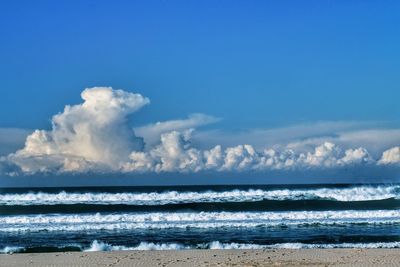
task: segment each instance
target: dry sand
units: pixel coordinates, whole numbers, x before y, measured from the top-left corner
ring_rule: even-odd
[[[146,267],[157,266],[272,266],[381,266],[400,266],[400,249],[305,249],[297,250],[279,249],[275,250],[271,249],[266,250],[192,250],[170,251],[126,251],[104,252],[82,252],[60,253],[17,254],[9,255],[0,255],[0,266],[12,267],[17,266],[109,266],[142,266]]]

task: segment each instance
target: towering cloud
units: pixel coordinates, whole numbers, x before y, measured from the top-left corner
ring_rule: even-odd
[[[190,136],[190,129],[182,133],[180,132],[174,131],[162,134],[160,144],[155,147],[148,152],[133,152],[130,157],[131,163],[126,164],[124,167],[124,171],[145,171],[168,172],[195,172],[203,169],[203,161],[202,152],[196,149],[191,147],[189,142]]]
[[[400,163],[400,147],[394,147],[382,153],[381,159],[374,159],[365,147],[348,148],[344,149],[330,141],[322,140],[312,145],[307,143],[308,151],[300,150],[292,143],[286,146],[273,146],[274,148],[257,149],[248,143],[229,146],[217,145],[203,149],[195,148],[191,139],[194,128],[218,121],[218,118],[202,114],[192,114],[186,119],[154,123],[132,129],[127,117],[151,102],[141,95],[105,87],[96,87],[83,90],[82,95],[83,103],[65,107],[64,111],[52,117],[52,130],[36,130],[27,137],[24,148],[0,159],[0,171],[10,174],[30,174],[38,172],[126,172],[157,173],[168,172],[191,173],[204,171],[225,172],[254,171],[320,170],[337,168],[379,166]]]
[[[136,137],[127,123],[127,116],[149,103],[149,99],[137,94],[130,93],[106,87],[97,87],[83,90],[81,96],[84,103],[72,106],[66,106],[63,112],[52,117],[52,131],[36,130],[26,138],[25,147],[10,156],[11,160],[21,167],[23,171],[28,172],[43,171],[57,169],[68,171],[73,170],[82,170],[94,165],[101,165],[113,169],[118,168],[120,162],[126,160],[132,151],[142,150],[144,145],[142,138]]]

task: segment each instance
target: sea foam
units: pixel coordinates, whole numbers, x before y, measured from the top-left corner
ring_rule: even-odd
[[[200,243],[193,245],[186,245],[179,243],[165,243],[141,242],[135,246],[113,245],[102,241],[94,240],[89,247],[85,247],[79,246],[81,250],[85,252],[108,251],[126,251],[137,250],[141,251],[156,250],[176,250],[199,249],[222,250],[233,249],[231,250],[252,249],[313,249],[317,248],[321,249],[340,248],[400,248],[400,242],[387,242],[365,243],[339,243],[335,244],[331,243],[321,244],[291,243],[280,243],[267,245],[250,243],[237,243],[233,242],[229,243],[217,241],[213,241],[208,243]],[[0,249],[0,254],[6,254],[19,253],[25,251],[25,248],[21,247],[16,247],[8,246]],[[70,246],[75,248],[76,244]],[[65,246],[60,248],[61,249],[65,248]]]
[[[345,202],[352,201],[365,201],[391,199],[391,198],[400,199],[400,186],[381,186],[358,186],[346,188],[329,188],[307,189],[287,189],[265,190],[259,189],[239,190],[235,190],[219,192],[215,191],[195,192],[184,192],[172,191],[160,192],[138,193],[72,193],[63,191],[58,193],[48,193],[40,192],[4,194],[0,194],[0,205],[45,205],[68,204],[92,204],[113,205],[117,204],[134,205],[161,205],[187,203],[239,202],[270,200],[329,200]]]
[[[219,249],[223,250],[230,249],[298,249],[311,249],[320,248],[324,249],[335,248],[400,248],[400,242],[388,242],[366,243],[353,243],[323,244],[290,243],[280,243],[268,245],[245,243],[226,243],[218,241],[214,241],[207,243],[200,243],[189,247],[179,243],[163,243],[141,242],[139,245],[131,247],[113,245],[95,240],[88,249],[83,250],[86,251],[106,251],[129,250],[173,250],[196,249],[213,249],[211,250]]]
[[[207,228],[230,227],[241,227],[245,228],[254,227],[260,227],[321,224],[321,225],[344,224],[400,224],[400,210],[347,210],[343,211],[301,211],[279,212],[156,212],[134,213],[100,214],[101,213],[89,214],[71,214],[66,215],[58,214],[34,215],[22,215],[4,216],[0,217],[0,232],[45,231],[75,231],[108,230],[151,229],[184,228]]]
[[[24,248],[23,247],[11,246],[7,246],[1,249],[0,250],[0,254],[11,254],[20,252],[24,250]]]

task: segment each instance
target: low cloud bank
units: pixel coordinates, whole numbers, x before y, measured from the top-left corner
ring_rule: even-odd
[[[262,151],[256,151],[252,145],[240,145],[233,147],[229,147],[224,149],[219,145],[209,150],[199,150],[191,146],[190,141],[190,132],[182,133],[175,131],[161,135],[161,144],[147,152],[132,152],[130,156],[130,162],[123,165],[122,171],[140,171],[144,172],[148,171],[163,172],[197,172],[203,170],[228,171],[246,171],[253,170],[257,171],[270,170],[283,170],[333,168],[337,168],[357,165],[364,166],[380,164],[396,164],[400,162],[399,159],[393,159],[389,161],[383,158],[378,161],[372,158],[365,148],[348,149],[344,150],[332,143],[327,142],[315,147],[312,152],[302,153],[298,153],[291,149],[286,149],[282,151],[278,151],[273,149],[266,149]],[[384,156],[388,153],[384,151]]]
[[[400,165],[400,147],[396,146],[382,152],[379,158],[373,157],[364,146],[344,149],[330,141],[322,140],[308,152],[298,151],[293,144],[278,149],[274,148],[257,149],[251,145],[223,146],[219,145],[206,149],[200,149],[193,146],[192,139],[194,128],[216,122],[220,119],[202,114],[193,114],[185,119],[160,122],[132,129],[127,118],[143,107],[150,103],[149,99],[139,94],[116,90],[109,87],[95,87],[86,89],[81,94],[84,103],[65,107],[64,111],[52,117],[52,130],[36,130],[27,137],[23,148],[0,159],[0,172],[10,175],[31,174],[42,172],[60,173],[71,172],[156,172],[175,172],[190,173],[204,171],[227,172],[280,170],[345,168],[349,166],[373,166]]]

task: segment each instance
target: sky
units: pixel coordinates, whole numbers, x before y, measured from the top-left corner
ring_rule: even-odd
[[[85,183],[90,176],[90,183],[142,184],[144,177],[153,177],[152,183],[238,183],[276,183],[283,180],[287,183],[400,181],[400,110],[397,105],[400,94],[398,70],[400,66],[400,3],[396,1],[82,1],[17,1],[0,2],[0,185],[49,184]]]

